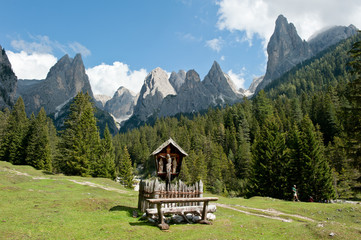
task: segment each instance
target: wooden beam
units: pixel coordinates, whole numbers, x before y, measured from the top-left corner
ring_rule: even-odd
[[[180,213],[184,213],[197,212],[202,213],[203,209],[203,206],[182,206],[180,207],[173,207],[165,208],[167,207],[162,208],[163,214],[169,214]],[[157,208],[148,208],[150,209],[146,209],[146,213],[152,215],[157,214]],[[207,212],[215,212],[215,209],[211,209],[211,210],[207,208]]]
[[[172,198],[154,199],[146,199],[146,201],[147,201],[154,204],[161,203],[168,203],[185,202],[205,202],[212,201],[216,201],[219,199],[216,197],[201,197],[203,198],[197,197],[199,198]]]

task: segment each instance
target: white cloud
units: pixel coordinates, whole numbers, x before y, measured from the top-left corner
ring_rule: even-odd
[[[46,53],[33,53],[29,54],[22,50],[20,53],[16,53],[7,50],[6,53],[12,66],[14,72],[19,79],[45,79],[48,72],[51,67],[57,62],[57,58],[50,54]]]
[[[275,21],[280,14],[284,15],[288,20],[294,24],[299,34],[302,38],[307,40],[314,32],[328,26],[339,25],[345,25],[354,24],[356,27],[361,26],[361,18],[359,14],[361,11],[361,6],[359,0],[346,0],[342,1],[336,0],[320,0],[316,1],[312,0],[295,1],[283,0],[275,0],[271,1],[261,0],[220,0],[218,13],[219,17],[217,27],[222,30],[225,29],[232,31],[236,30],[245,31],[247,40],[251,41],[256,36],[264,39],[267,43],[274,30]]]
[[[219,52],[221,50],[223,43],[223,41],[221,37],[218,37],[220,38],[216,38],[211,40],[206,41],[206,46],[210,47],[213,50],[217,52]]]
[[[233,72],[232,70],[229,70],[227,73],[230,77],[237,87],[238,89],[240,88],[245,89],[244,85],[245,81],[244,76],[245,67],[244,69],[243,67],[242,72],[238,73],[238,74]]]
[[[220,59],[221,61],[225,61],[225,56],[221,56]]]
[[[83,57],[91,56],[91,51],[83,45],[78,42],[74,42],[67,44],[63,44],[56,41],[52,40],[47,36],[39,35],[35,36],[29,35],[30,41],[28,41],[21,39],[11,41],[11,46],[17,51],[23,51],[29,54],[35,53],[40,54],[38,53],[45,54],[55,54],[55,52],[65,54],[73,55],[77,53],[81,53]]]
[[[77,42],[72,42],[74,43],[69,44],[69,46],[75,53],[79,53],[83,56],[86,57],[91,55],[91,51],[81,44]]]
[[[121,86],[123,86],[135,93],[139,92],[144,82],[144,80],[147,74],[147,70],[143,69],[132,71],[130,70],[128,65],[121,62],[115,61],[112,65],[102,64],[86,70],[86,72],[89,77],[90,83],[92,87],[94,94],[100,94],[107,95],[112,97],[117,89]]]
[[[189,42],[200,42],[202,41],[202,37],[197,37],[190,33],[186,33],[178,32],[175,34],[182,40]]]

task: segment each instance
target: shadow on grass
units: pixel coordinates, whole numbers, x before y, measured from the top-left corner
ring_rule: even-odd
[[[42,173],[46,175],[56,175],[54,173],[49,171],[43,170]]]
[[[136,216],[139,216],[140,215],[138,210],[139,209],[130,207],[118,205],[113,207],[108,211],[123,211],[127,212],[128,216],[133,217],[136,212]]]
[[[129,225],[134,226],[153,226],[154,224],[149,222],[144,219],[141,218],[142,214],[143,213],[139,212],[137,208],[128,207],[126,206],[122,206],[118,205],[111,208],[109,211],[125,211],[129,217],[133,217],[134,221],[135,222],[129,222]],[[136,218],[135,216],[136,213]]]
[[[139,222],[129,222],[129,225],[134,226],[155,226],[155,224],[150,222],[146,221],[139,220]]]

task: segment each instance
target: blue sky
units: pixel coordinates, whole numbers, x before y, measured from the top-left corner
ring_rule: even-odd
[[[0,32],[0,45],[6,49],[14,70],[19,78],[38,79],[45,78],[47,71],[58,59],[67,53],[71,57],[80,52],[87,70],[94,93],[112,96],[116,89],[122,85],[136,92],[139,91],[145,77],[153,68],[160,67],[168,72],[195,69],[200,75],[202,80],[216,60],[224,71],[229,74],[238,87],[248,88],[253,78],[264,74],[267,60],[266,53],[266,44],[274,29],[274,22],[279,14],[283,14],[289,21],[294,23],[301,37],[306,39],[315,32],[328,26],[353,24],[357,27],[361,26],[361,7],[357,0],[345,0],[341,3],[337,0],[310,0],[298,1],[275,0],[271,1],[261,0],[166,0],[80,1],[53,1],[1,0],[1,8],[2,26]]]

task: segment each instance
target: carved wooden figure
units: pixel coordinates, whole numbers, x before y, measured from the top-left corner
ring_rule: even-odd
[[[181,168],[183,157],[188,156],[188,154],[171,138],[170,138],[157,148],[152,154],[155,158],[155,164],[158,176],[163,180],[169,182],[173,179],[179,175]]]

